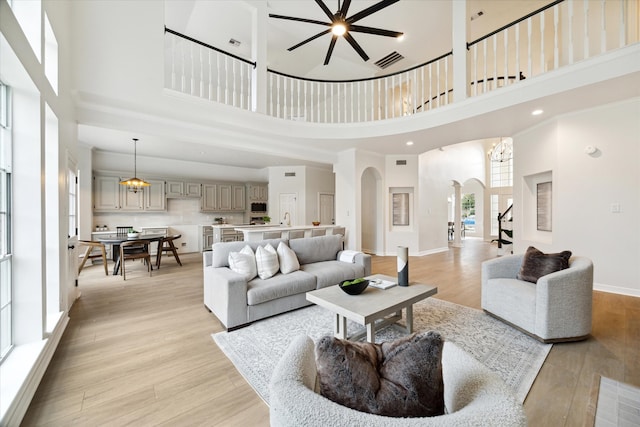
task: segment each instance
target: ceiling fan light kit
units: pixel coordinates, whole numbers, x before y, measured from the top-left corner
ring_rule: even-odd
[[[326,34],[331,34],[332,38],[324,61],[324,65],[328,65],[338,37],[343,37],[361,57],[365,62],[369,60],[369,57],[354,38],[351,33],[356,32],[389,37],[394,37],[400,40],[405,36],[402,32],[395,31],[356,25],[354,23],[393,4],[400,0],[383,0],[367,8],[348,17],[347,16],[351,0],[344,0],[341,6],[338,0],[338,11],[333,14],[322,0],[314,0],[330,20],[330,22],[326,22],[303,18],[273,14],[269,14],[269,17],[273,18],[321,25],[329,28],[289,48],[288,51],[292,51]]]

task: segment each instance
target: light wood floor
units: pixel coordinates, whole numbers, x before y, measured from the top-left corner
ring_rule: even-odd
[[[184,266],[180,268],[170,257],[163,260],[162,268],[149,278],[145,268],[138,261],[127,265],[127,282],[118,277],[105,277],[100,265],[85,267],[79,279],[82,296],[73,306],[68,327],[22,424],[28,426],[168,425],[173,426],[268,426],[268,408],[238,373],[211,338],[211,334],[223,330],[216,318],[203,307],[201,254],[181,255]],[[593,336],[584,342],[554,345],[524,405],[531,426],[583,426],[588,417],[588,407],[594,375],[602,375],[640,386],[640,298],[594,292]],[[480,309],[480,265],[483,260],[495,257],[496,247],[477,240],[466,239],[465,247],[434,255],[410,258],[410,279],[439,285],[438,298]],[[396,257],[374,257],[373,272],[395,275]]]

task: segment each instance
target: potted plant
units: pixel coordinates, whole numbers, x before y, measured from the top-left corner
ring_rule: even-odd
[[[271,220],[270,216],[266,215],[262,217],[262,221],[263,220],[265,224],[269,223]]]

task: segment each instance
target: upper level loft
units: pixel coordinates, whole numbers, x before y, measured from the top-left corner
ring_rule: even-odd
[[[164,81],[165,89],[282,119],[316,123],[359,123],[391,119],[424,113],[530,79],[636,43],[640,40],[638,19],[639,5],[638,0],[558,0],[474,40],[453,36],[453,49],[435,58],[425,58],[425,62],[402,71],[381,76],[355,80],[323,80],[298,77],[270,69],[264,64],[234,55],[169,28],[165,28],[165,62]],[[465,24],[470,18],[465,11],[454,8],[451,27],[466,35]]]

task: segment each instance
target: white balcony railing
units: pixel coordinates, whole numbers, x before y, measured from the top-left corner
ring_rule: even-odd
[[[266,77],[266,101],[266,114],[283,119],[323,123],[350,123],[389,119],[425,112],[453,102],[453,91],[465,91],[465,97],[476,96],[577,62],[639,41],[638,28],[639,0],[557,0],[541,9],[466,45],[468,70],[453,70],[453,53],[448,53],[414,68],[388,76],[351,81],[321,81],[292,76],[269,70]],[[253,107],[252,90],[257,90],[252,82],[255,78],[256,64],[167,29],[165,33],[165,88],[251,111]],[[453,87],[454,73],[464,73],[470,81],[464,88]]]

